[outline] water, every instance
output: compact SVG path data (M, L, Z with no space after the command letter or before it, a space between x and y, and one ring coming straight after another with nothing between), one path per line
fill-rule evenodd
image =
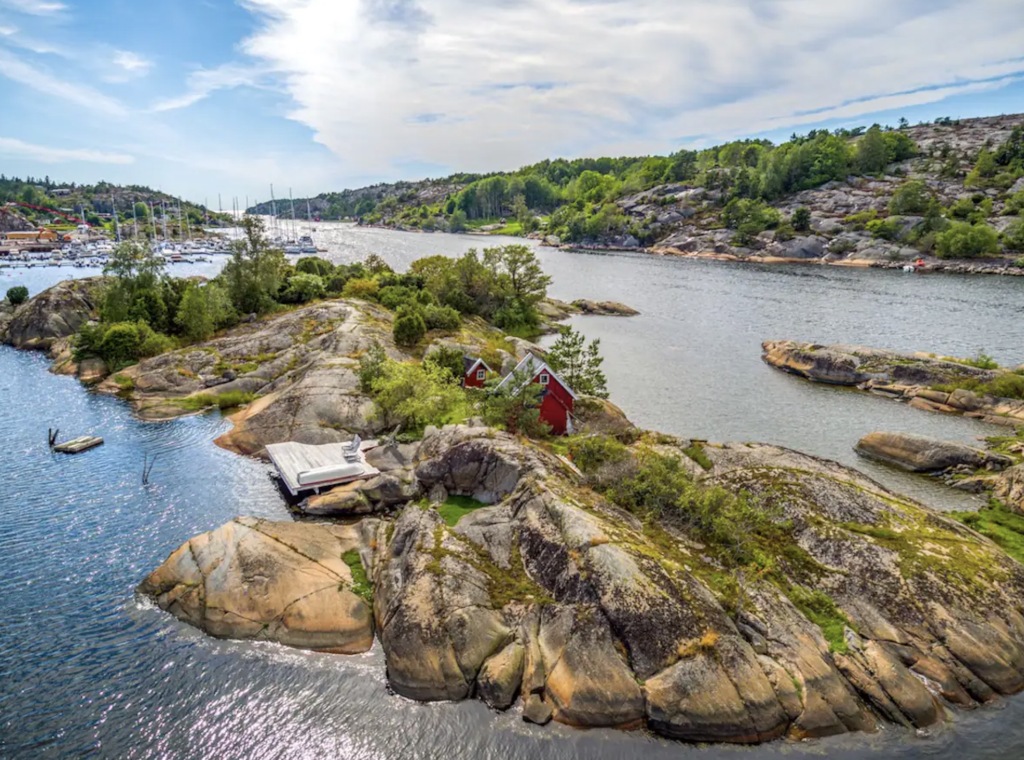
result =
M242 514L289 519L266 465L218 450L210 441L229 426L216 414L157 424L135 421L121 401L88 393L74 379L50 375L43 355L0 349L0 555L4 566L0 605L0 758L227 758L622 758L773 758L785 756L843 758L1007 758L1024 749L1024 699L1003 700L997 707L952 715L953 723L919 738L897 730L798 745L696 748L637 733L528 727L516 711L496 715L479 703L420 705L388 693L380 648L358 657L319 655L271 645L213 640L133 598L134 586L184 540ZM617 298L645 312L636 319L582 318L575 321L590 337L601 337L613 396L638 423L681 434L772 441L857 463L848 448L863 431L894 428L968 439L991 428L962 419L937 416L850 392L815 386L770 370L759 361L759 342L772 337L851 341L964 354L983 346L1006 364L1021 360L1012 325L1020 323L1020 280L929 278L818 268L753 268L635 256L579 255L540 249L557 297ZM349 247L331 245L336 260L378 252L397 266L433 251L454 254L493 239L342 229L330 233ZM46 427L61 427L62 437L94 432L105 436L105 446L72 458L48 452ZM79 269L13 272L34 293ZM150 487L139 484L143 454L158 455ZM859 463L875 476L905 482L897 473Z

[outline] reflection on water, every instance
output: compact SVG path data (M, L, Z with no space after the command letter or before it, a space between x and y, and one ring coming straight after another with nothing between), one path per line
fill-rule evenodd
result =
M1015 758L1024 748L1024 698L950 717L954 723L917 738L899 730L798 745L695 748L636 733L528 727L515 711L496 715L480 703L419 705L388 693L379 648L358 657L319 655L276 646L213 640L132 598L136 583L184 540L241 514L289 519L266 465L219 450L210 441L228 426L216 413L162 424L135 421L120 401L87 393L73 379L48 374L45 356L0 349L0 554L4 566L0 608L0 757L261 758L622 758L765 758L783 756L845 758ZM1020 280L905 277L899 274L796 267L759 269L640 256L583 255L540 249L545 268L555 276L554 296L619 299L644 311L636 319L580 318L576 323L588 336L601 338L613 397L642 425L686 435L776 442L856 464L889 484L948 507L948 491L855 459L849 448L862 433L889 428L966 439L993 431L978 422L918 412L896 403L808 383L770 370L759 361L759 341L779 336L964 354L982 347L1005 363L1022 360L1014 329L1021 316ZM398 266L432 252L454 254L488 240L343 228L331 233L333 258L380 253ZM61 427L63 437L88 433L104 435L105 446L75 457L53 455L46 447L46 428ZM57 269L23 273L33 293L65 275ZM142 455L158 455L150 486L140 485Z

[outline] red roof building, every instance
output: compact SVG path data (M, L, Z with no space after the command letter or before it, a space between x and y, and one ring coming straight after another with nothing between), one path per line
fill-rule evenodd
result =
M481 359L468 356L464 356L464 375L462 383L463 387L483 388L488 374L492 372L491 368Z
M567 435L573 432L574 403L577 397L571 388L543 360L532 354L528 354L506 378L499 384L498 389L506 385L517 373L525 373L530 379L530 384L537 384L543 387L540 408L540 419L547 424L555 435Z

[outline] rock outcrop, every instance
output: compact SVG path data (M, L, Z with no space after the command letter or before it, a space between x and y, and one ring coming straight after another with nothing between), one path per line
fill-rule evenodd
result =
M46 290L17 307L6 324L6 328L0 335L4 342L17 348L45 350L49 349L59 340L70 337L85 323L95 316L98 306L98 294L103 282L103 277L64 281Z
M1004 471L994 482L993 495L1011 509L1024 516L1024 465L1017 465Z
M862 438L855 447L856 452L867 457L886 462L912 472L940 472L954 468L965 467L972 469L1002 470L1013 464L1013 460L1006 456L953 441L945 441L918 435L886 432L873 432Z
M875 730L882 721L915 728L941 721L945 704L967 707L1024 689L1024 569L990 542L959 523L895 494L847 467L781 448L754 444L704 445L710 468L694 470L705 485L746 493L780 522L789 537L765 576L739 578L718 552L675 523L639 519L585 486L575 468L540 448L486 428L448 427L431 431L412 456L394 456L398 468L411 471L423 492L472 496L488 502L452 524L427 500L406 505L391 524L373 520L342 528L303 523L286 527L272 551L266 548L267 523L242 519L184 545L139 588L167 610L217 635L257 635L309 648L359 648L367 628L353 625L358 605L338 590L350 582L344 567L326 560L357 544L373 580L373 618L386 658L389 684L397 693L418 700L482 699L499 710L521 698L524 718L541 724L551 719L574 726L648 726L663 735L689 741L760 742L784 735L800 738ZM244 595L253 583L290 589L301 580L340 620L340 644L304 617L304 626L282 625L282 611L294 594ZM647 444L664 454L685 457L685 444L662 436ZM263 610L262 599L280 599ZM274 561L248 561L268 554Z
M349 554L365 573L372 565L370 542L377 524L371 519L357 525L322 525L276 522L242 516L211 532L195 537L171 554L167 561L141 583L137 590L174 616L220 638L268 640L296 647L339 653L357 653L369 650L373 641L373 624L370 606L344 555Z
M1019 382L1019 376L1010 370L978 368L962 361L919 352L897 352L843 344L825 345L794 341L767 341L762 344L764 362L776 368L816 382L855 387L881 396L906 402L918 409L971 416L1007 426L1024 425L1024 401L992 395L985 390L1005 380Z

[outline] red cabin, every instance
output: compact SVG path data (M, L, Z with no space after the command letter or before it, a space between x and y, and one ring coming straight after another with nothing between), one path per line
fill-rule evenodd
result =
M530 383L542 385L543 389L540 407L540 419L550 426L554 435L565 435L573 432L573 424L574 404L577 397L573 391L543 360L532 354L528 354L511 373L498 385L499 389L518 373L523 372L532 378Z
M468 356L464 356L464 377L462 383L463 387L483 388L488 373L492 372L491 368L481 359Z

